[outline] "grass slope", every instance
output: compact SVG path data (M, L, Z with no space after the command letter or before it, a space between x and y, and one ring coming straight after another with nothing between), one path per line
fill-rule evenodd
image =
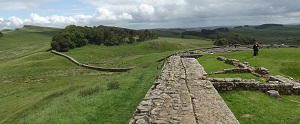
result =
M244 124L253 123L271 124L294 123L298 123L300 119L299 115L300 109L300 96L296 96L292 95L290 96L284 95L280 98L276 99L265 94L259 92L247 91L232 91L228 92L224 92L220 94L239 121L241 123L246 123ZM229 65L217 60L217 56L223 56L227 58L233 58L237 59L241 61L245 61L249 62L252 66L259 67L265 67L270 70L271 75L279 75L288 76L292 77L297 80L300 80L300 54L297 54L300 52L300 48L295 48L291 49L260 49L258 58L253 58L252 55L253 51L247 51L231 53L219 54L208 54L198 59L198 60L208 73L211 72L220 71L226 68L232 68L233 66ZM209 75L209 77L240 77L245 79L252 78L256 78L250 74L223 74L221 75Z
M281 44L296 45L300 45L300 26L298 25L285 25L283 26L271 26L266 28L260 29L255 29L255 26L253 26L238 28L230 29L230 32L241 34L254 37L258 42L266 44ZM156 29L152 31L154 31L160 36L170 37L179 38L181 37L182 32L187 31L196 31L201 32L202 29L209 29L211 28L193 28L191 29ZM185 35L185 38L188 38L201 39L201 37ZM218 28L221 28L219 27L215 27L213 28L210 29Z
M207 73L213 72L220 71L226 68L233 68L233 66L226 64L223 62L216 59L219 56L223 56L227 58L232 58L240 60L242 62L249 62L252 66L257 67L264 67L268 69L270 71L271 75L279 75L292 77L297 80L300 80L300 62L299 64L300 58L300 53L299 55L300 49L298 48L283 48L279 49L261 49L259 52L259 57L255 58L253 58L253 51L249 50L248 51L236 52L228 54L229 53L217 54L208 54L198 59L200 63L204 66Z
M51 34L43 28L30 26L16 31L4 30L5 37L0 39L0 69L0 123L112 123L116 124L127 123L138 105L160 72L162 64L155 61L160 59L175 52L187 49L192 49L212 46L212 41L170 38L160 38L156 40L128 45L112 46L87 46L72 50L66 53L82 63L105 67L131 67L135 69L125 73L120 73L102 72L79 67L65 58L46 52L50 47ZM299 115L299 96L284 96L279 99L274 99L258 92L237 91L221 94L224 99L241 123L298 123L299 118L293 115ZM217 56L222 55L228 58L234 58L244 61L248 61L254 66L263 66L270 70L272 75L279 74L293 77L299 80L299 54L299 49L264 49L260 51L258 58L252 58L252 51L248 51L226 54L208 54L198 59L207 72L220 71L218 70L233 67L216 60ZM116 89L108 90L111 83L118 82L120 88ZM250 75L244 75L243 78L248 78ZM242 75L233 75L232 77L238 76Z
M262 29L255 29L254 26L240 28L236 28L231 30L233 32L255 37L257 41L262 43L269 44L285 44L300 45L300 26L290 25L286 25L281 27L275 26Z
M7 45L0 48L1 51L8 51L8 54L2 53L1 57L4 58L0 62L0 123L112 123L119 124L128 122L136 108L160 72L162 63L154 62L168 55L181 50L212 46L211 41L197 40L189 40L170 38L160 38L156 40L128 45L112 46L88 46L72 50L66 53L79 61L83 63L104 67L131 67L135 69L125 73L120 73L102 72L79 67L65 58L44 51L50 48L49 43L51 36L43 33L35 33L37 29L25 29L20 29L17 31L6 32L6 39L1 39L0 43ZM118 82L120 88L112 90L108 90L109 86L112 82ZM17 52L28 47L33 47L25 52L20 54ZM31 44L42 44L34 46ZM12 51L8 48L14 48ZM83 96L80 94L87 94Z

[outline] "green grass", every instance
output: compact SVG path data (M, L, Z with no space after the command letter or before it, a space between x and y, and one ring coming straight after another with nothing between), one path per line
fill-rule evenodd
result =
M228 92L223 92L220 94L241 124L256 123L267 124L298 123L300 119L299 115L300 113L300 96L291 95L291 96L284 95L280 98L276 99L260 92L246 91L232 91ZM240 60L242 62L246 61L250 63L253 67L264 67L268 69L272 75L280 75L293 77L294 79L299 80L300 78L300 67L299 63L300 59L300 48L291 48L287 49L261 49L259 52L259 57L253 59L253 51L247 51L231 53L217 54L207 54L200 58L198 60L208 73L222 70L226 68L230 68L234 67L216 59L219 56L223 56L227 58L232 58ZM243 79L250 79L252 78L261 81L263 81L250 74L219 74L209 75L209 77L219 77L223 78L228 77L239 77Z
M300 26L290 25L284 25L286 26L278 27L270 27L262 29L255 29L254 26L233 29L232 31L236 33L240 33L246 35L255 37L258 42L269 44L273 43L278 44L291 44L296 45L294 44L300 45Z
M144 42L127 45L113 46L94 46L90 45L72 50L66 53L82 63L103 67L131 67L134 69L124 73L101 72L80 67L65 58L58 56L46 51L50 46L51 35L54 29L45 29L38 27L31 27L29 26L16 31L4 30L5 37L0 39L0 108L0 123L106 123L120 124L128 122L140 102L160 72L162 63L156 61L176 52L189 49L196 49L213 46L211 40L191 39L165 38ZM222 55L228 58L234 58L249 62L255 66L263 66L269 69L272 74L281 74L299 79L299 55L294 53L299 53L299 49L272 49L268 50L261 50L258 58L252 58L252 51L248 51L226 54L220 54L206 55L198 59L208 73L234 67L223 63L223 62L216 60L216 56ZM234 109L228 102L229 106L241 122L245 122L239 118L239 111L244 111L241 108L263 110L265 106L258 108L235 105L240 108ZM253 97L266 97L267 100L263 99L257 99L260 104L268 104L270 99L266 95L256 92L244 94ZM275 121L297 123L298 121L289 120L280 114L273 117L265 117L275 119ZM299 102L299 96L284 96L278 100L283 102L289 98ZM108 90L111 82L118 82L118 87L113 90ZM222 95L226 101L237 98L234 94L241 94L238 92L233 92L232 97L226 98L225 94ZM241 75L230 75L234 77L250 78L250 75L243 74ZM282 107L293 108L295 103L290 103ZM286 109L290 114L297 115L297 111ZM275 107L282 105L281 102L273 102ZM253 116L253 118L259 121L260 116ZM241 100L247 100L246 97L241 96ZM249 113L253 115L259 115L255 113ZM296 117L292 119L300 119ZM284 118L286 120L278 120Z
M259 92L247 91L233 91L229 92L221 93L221 95L224 100L241 124L294 124L299 123L300 117L299 118L300 110L300 97L298 96L288 96L284 95L280 98L277 99L275 98Z
M101 72L80 67L63 57L45 51L50 48L51 32L44 32L44 28L39 31L39 27L27 27L16 31L6 30L4 39L1 38L0 45L1 56L0 67L0 123L115 123L113 124L127 123L132 116L136 108L145 95L160 72L162 63L156 61L178 51L212 46L212 42L203 40L193 40L170 38L160 38L156 40L128 45L110 46L93 46L91 45L69 51L65 54L70 55L82 63L94 65L102 67L131 67L134 69L124 73ZM110 84L112 82L118 82L118 89L114 86L112 91Z
M226 68L233 68L233 66L226 64L223 62L216 59L219 56L223 56L227 58L237 59L241 61L242 62L248 62L252 65L250 66L259 67L263 67L267 68L270 72L271 75L279 75L292 77L297 80L300 80L300 63L299 65L300 58L300 54L297 54L300 52L300 48L283 48L279 49L262 49L259 51L259 55L257 58L253 58L253 51L249 50L248 51L236 52L228 54L227 53L223 54L208 54L198 59L199 61L204 67L207 72L208 73L213 72L220 71Z

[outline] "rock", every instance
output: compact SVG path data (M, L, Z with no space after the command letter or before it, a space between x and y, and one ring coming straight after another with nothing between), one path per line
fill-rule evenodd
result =
M268 94L273 97L278 98L280 97L280 95L278 91L274 90L270 90L266 92L268 93Z
M136 124L148 124L148 121L147 123L145 119L138 119L136 122Z
M217 59L221 61L226 61L227 59L226 58L222 56L218 56Z

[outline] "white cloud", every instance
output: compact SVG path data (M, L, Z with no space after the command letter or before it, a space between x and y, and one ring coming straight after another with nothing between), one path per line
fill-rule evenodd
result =
M153 6L146 4L142 4L138 7L140 11L144 16L150 16L154 14L155 10Z
M24 20L20 18L13 16L9 18L9 22L11 23L6 23L10 25L8 26L11 26L15 28L15 27L19 27L23 25L27 20Z
M100 21L107 20L108 21L112 21L117 20L117 17L109 10L105 8L98 8L94 15L95 18Z
M132 15L129 14L124 12L125 13L123 13L117 17L120 19L129 20L131 20L133 19Z
M25 2L18 0L1 0L0 9L4 10L12 8L16 10L21 9L32 10L35 12L29 15L28 19L21 18L16 15L9 15L13 17L9 18L0 18L0 30L4 27L9 27L13 28L18 25L31 24L45 26L63 27L69 24L84 25L92 26L99 25L105 25L124 26L130 28L148 28L171 27L194 27L220 25L237 25L271 23L300 23L300 0L288 0L290 1L274 0L271 1L267 0L78 0L84 3L78 3L82 11L89 10L84 12L78 11L67 11L73 14L56 13L60 11L52 11L47 14L47 10L42 13L37 12L35 8L40 8L42 3L49 2L53 3L57 2L64 3L69 3L56 0L29 0ZM54 8L48 7L48 9L57 10ZM32 13L31 11L27 13Z
M48 0L28 0L24 1L18 0L0 0L1 4L0 5L0 9L5 10L16 10L31 9L38 8L38 7L40 3L50 1Z
M31 13L30 16L32 23L44 24L48 24L51 22L46 18L48 17L42 17L37 14Z

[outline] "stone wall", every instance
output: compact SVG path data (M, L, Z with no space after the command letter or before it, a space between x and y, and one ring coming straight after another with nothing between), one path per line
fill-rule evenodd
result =
M196 59L192 58L182 58L178 56L171 56L165 63L161 73L158 79L157 79L149 90L144 98L137 108L132 118L129 123L132 124L146 124L150 123L157 124L172 124L176 123L191 124L211 124L222 123L235 124L239 123L225 103L224 101L215 89L210 81L206 80L206 73L203 68Z
M294 82L283 77L279 77L282 78L286 81L282 82L277 80L277 81L269 81L265 83L263 83L253 80L255 79L248 80L237 78L208 78L207 80L211 81L214 86L219 92L237 90L243 90L260 91L265 93L270 90L275 90L279 92L280 94L289 95L293 94L294 95L300 95L300 88L299 83L295 82ZM273 77L275 78L277 79L277 77Z
M51 52L57 55L59 55L65 57L71 61L79 66L85 67L91 69L103 71L114 72L125 72L130 70L133 68L105 68L93 66L85 64L83 64L81 63L69 56L61 53L54 50L51 51Z
M187 50L189 51L184 51L175 53L166 57L156 61L156 62L160 62L165 60L172 56L179 56L183 58L198 58L202 56L204 56L197 51L195 50Z
M258 77L262 77L267 79L268 78L270 77L270 73L269 73L268 69L267 69L263 67L256 67L258 68L253 67L247 62L240 62L239 60L235 59L229 59L222 56L217 57L217 60L224 61L225 63L230 64L236 66L236 68L226 69L225 69L222 71L215 72L212 74L216 74L233 73L251 73L256 76Z
M281 94L289 95L293 94L295 95L299 95L300 90L300 83L292 79L277 75L278 76L271 76L267 68L261 67L256 67L258 68L253 67L247 62L243 62L243 63L238 60L234 59L228 59L222 56L218 56L217 60L223 61L228 64L230 64L236 66L236 68L226 69L222 70L224 71L214 72L213 74L236 73L251 73L257 77L261 77L267 80L267 82L265 83L258 82L252 79L253 80L243 80L239 78L208 78L213 84L215 88L219 91L242 90L250 90L257 91L266 92L270 90L275 90L279 92Z

